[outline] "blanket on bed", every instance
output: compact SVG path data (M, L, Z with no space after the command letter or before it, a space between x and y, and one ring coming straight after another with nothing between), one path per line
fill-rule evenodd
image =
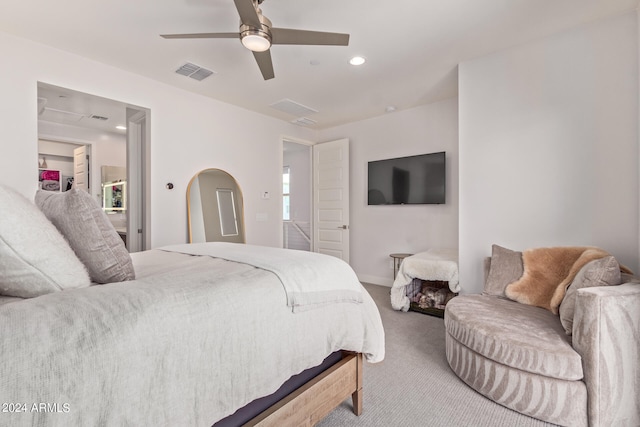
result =
M22 405L13 412L0 412L0 426L24 427L35 426L59 427L76 426L182 426L207 427L253 400L274 392L290 376L318 364L333 351L341 349L363 353L369 362L378 362L384 358L384 331L376 305L364 289L362 304L328 304L321 308L294 314L287 305L281 282L274 274L249 265L206 256L193 256L172 252L152 250L131 254L136 272L136 280L53 293L0 305L0 396L4 402ZM41 403L49 406L33 412Z
M347 263L335 257L318 253L303 251L224 242L208 242L204 243L173 245L159 248L161 250L201 256L208 256L251 265L274 273L282 284L287 296L287 304L295 312L316 308L323 305L340 302L362 303L362 287L355 273Z

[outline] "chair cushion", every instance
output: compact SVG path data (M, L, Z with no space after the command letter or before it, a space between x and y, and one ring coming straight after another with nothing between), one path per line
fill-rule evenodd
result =
M519 303L494 296L478 295L462 295L452 299L446 306L445 317L445 326L448 333L459 342L479 354L498 363L531 373L564 380L579 380L583 378L581 358L571 346L570 339L566 334L557 315L544 309Z

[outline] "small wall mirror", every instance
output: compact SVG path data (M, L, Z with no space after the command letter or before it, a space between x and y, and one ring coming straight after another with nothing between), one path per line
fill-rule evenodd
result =
M126 177L127 179L126 167L110 166L101 166L102 207L107 213L111 213L119 211L126 212L126 197L127 193L126 188Z
M189 243L196 243L216 241L221 241L239 243L245 243L242 193L239 186L233 176L220 169L205 169L194 176L190 182L187 191L188 226L189 238Z

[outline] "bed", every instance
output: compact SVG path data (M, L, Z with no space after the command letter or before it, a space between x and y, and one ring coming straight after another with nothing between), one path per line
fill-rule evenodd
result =
M0 393L4 405L0 413L0 425L24 426L115 425L179 425L200 426L245 424L250 425L312 425L351 395L356 415L362 411L362 359L374 363L384 359L384 333L377 306L344 262L325 255L240 244L214 243L170 246L134 254L129 259L136 278L108 283L72 286L37 295L5 296L15 290L9 251L20 254L31 266L38 261L59 286L75 265L56 266L46 262L53 246L57 248L56 261L64 264L71 255L59 240L47 241L51 236L36 229L33 221L25 231L19 231L26 216L42 219L22 205L15 216L0 226L0 264L3 273L0 289L0 323L2 342L0 349ZM224 420L240 409L279 390L285 382L301 373L304 384L267 408L226 424ZM73 249L79 236L63 233ZM11 206L25 203L10 193ZM87 261L82 261L92 279L94 273ZM40 248L27 241L37 235ZM7 198L6 189L0 188L0 201ZM76 233L87 241L87 230ZM42 278L31 277L30 286ZM246 251L250 259L238 259Z

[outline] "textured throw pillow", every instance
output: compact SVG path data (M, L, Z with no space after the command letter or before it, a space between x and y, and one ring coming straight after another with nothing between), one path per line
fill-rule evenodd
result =
M46 216L66 238L78 257L82 261L89 272L92 281L98 283L109 283L135 279L135 273L130 255L126 249L122 240L100 206L86 191L75 189L61 193L56 193L39 190L36 195L35 200L38 206Z
M588 262L576 275L570 286L568 288L559 308L559 312L560 320L567 334L572 335L573 320L578 289L591 287L602 286L619 285L621 282L620 266L613 256L608 256Z
M0 221L0 294L15 297L29 298L67 289L86 287L90 285L89 277L83 265L58 230L31 201L13 190L0 185L0 206L2 206L2 217Z
M485 282L483 293L485 295L491 295L495 296L506 297L505 292L507 285L519 279L523 273L523 268L522 253L510 250L494 244L492 247L492 253L488 276Z

